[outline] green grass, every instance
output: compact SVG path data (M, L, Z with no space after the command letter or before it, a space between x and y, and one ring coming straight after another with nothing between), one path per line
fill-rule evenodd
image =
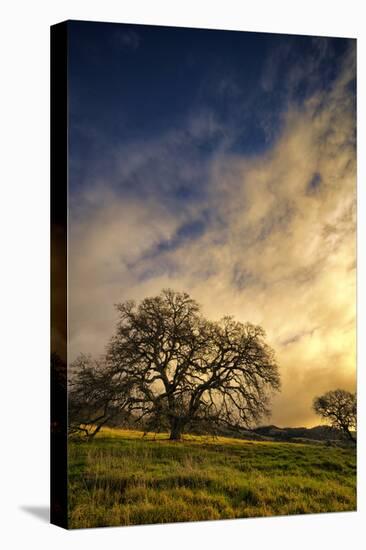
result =
M69 447L69 527L74 528L221 519L356 510L356 454L354 449L321 445L245 441L233 439L186 436L185 442L169 442L165 433L156 439L142 438L141 432L104 429L91 443L71 441Z

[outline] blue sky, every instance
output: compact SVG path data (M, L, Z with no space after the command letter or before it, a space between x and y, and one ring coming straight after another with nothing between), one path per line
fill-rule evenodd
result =
M314 392L333 389L329 384L352 389L355 383L355 197L356 157L355 146L355 40L116 24L69 22L69 125L70 301L71 357L81 352L102 353L115 324L114 302L160 293L163 286L187 291L202 304L205 315L214 319L230 313L242 321L261 323L278 355L284 388L274 403L272 422L312 425L311 402Z
M88 185L91 171L93 176L113 168L115 163L113 156L116 146L143 145L177 130L187 133L182 152L190 162L198 164L202 173L197 180L182 178L181 185L174 187L172 199L180 203L194 198L205 183L204 171L212 156L218 151L257 155L270 148L280 131L289 101L301 104L316 90L329 89L337 76L341 60L349 45L348 39L293 36L133 25L69 22L69 62L71 190L81 185ZM141 192L139 180L130 181L126 178L118 183L122 192ZM197 118L201 122L202 128L191 128Z

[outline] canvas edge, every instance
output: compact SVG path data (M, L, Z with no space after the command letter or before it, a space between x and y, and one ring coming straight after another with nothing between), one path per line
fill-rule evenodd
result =
M50 363L51 401L50 405L51 439L50 523L68 529L67 451L67 301L67 179L68 125L67 68L68 64L67 39L67 23L63 22L50 27L50 142L50 153L51 161L50 176L51 248L50 252L51 264L51 303L50 320L51 352Z

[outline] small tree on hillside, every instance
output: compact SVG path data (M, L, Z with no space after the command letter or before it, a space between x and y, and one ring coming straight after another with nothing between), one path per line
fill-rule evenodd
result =
M93 360L90 356L80 355L71 366L68 397L69 434L83 432L90 440L98 433L102 427L118 417L120 419L128 415L133 395L133 388L131 383L122 379L121 375L113 373L105 360Z
M328 420L333 427L340 430L354 443L356 443L356 439L354 432L356 429L357 419L357 409L356 394L340 389L330 391L319 397L316 397L313 402L313 408L316 413L325 419Z

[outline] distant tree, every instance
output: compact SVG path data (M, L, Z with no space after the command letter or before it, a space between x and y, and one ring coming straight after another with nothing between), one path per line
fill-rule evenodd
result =
M319 397L316 397L313 402L313 408L316 413L325 419L329 421L332 426L340 430L354 443L356 443L356 439L354 432L357 426L357 409L356 394L340 389L336 389L338 390L330 391Z
M80 355L71 366L69 385L68 398L69 434L83 432L90 440L99 432L102 427L118 417L122 418L129 413L129 408L133 395L133 387L117 373L113 373L104 359L94 361L90 356Z
M162 291L159 296L145 299L137 306L132 300L116 305L120 316L116 332L109 345L106 360L110 377L99 379L98 401L103 393L104 383L114 395L123 395L122 402L131 393L125 409L133 410L140 420L145 420L149 430L166 425L170 431L170 440L180 440L184 432L197 426L205 426L207 430L224 425L237 429L246 428L269 412L269 396L274 391L279 390L280 382L279 374L273 351L265 342L265 333L261 327L236 321L230 317L224 317L220 322L210 322L202 316L199 305L187 294L168 290ZM92 380L95 374L87 373L86 380ZM121 388L115 393L114 379Z

